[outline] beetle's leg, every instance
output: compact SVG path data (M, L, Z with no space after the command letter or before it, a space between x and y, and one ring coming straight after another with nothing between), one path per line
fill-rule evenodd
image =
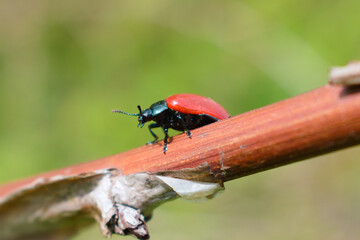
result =
M181 116L181 115L177 113L176 116L180 121L182 124L184 130L189 138L191 138L192 134L191 133L187 127L185 122Z
M145 143L149 145L150 144L152 144L156 142L158 138L158 136L152 131L152 127L153 128L161 127L156 123L153 123L148 126L150 132L155 139L152 141Z
M164 144L163 153L165 154L167 149L168 139L168 128L165 126L163 126L164 134L165 132Z

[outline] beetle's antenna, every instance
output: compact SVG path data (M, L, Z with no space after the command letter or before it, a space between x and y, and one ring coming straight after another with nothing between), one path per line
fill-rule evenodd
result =
M139 114L126 113L126 112L119 110L112 110L112 112L126 114L126 115L135 116L139 116Z

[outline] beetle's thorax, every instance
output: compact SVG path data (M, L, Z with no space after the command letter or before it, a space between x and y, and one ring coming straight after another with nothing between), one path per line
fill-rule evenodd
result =
M152 116L154 116L155 118L155 116L160 114L169 109L168 108L168 107L165 101L164 100L160 100L162 101L159 101L151 105L149 108L151 110L152 114Z

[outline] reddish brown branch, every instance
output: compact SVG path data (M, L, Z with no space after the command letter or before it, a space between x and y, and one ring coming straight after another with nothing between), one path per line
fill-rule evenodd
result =
M249 112L192 131L193 137L189 140L185 134L174 137L165 156L162 152L162 142L151 146L144 146L116 155L50 172L4 185L0 189L0 197L4 196L29 183L39 177L47 178L59 174L67 176L107 168L117 168L124 174L129 174L141 172L157 172L167 170L176 170L196 167L200 165L208 164L217 178L226 181L294 162L322 154L358 144L360 140L360 88L355 86L349 87L327 85L312 91L250 112Z

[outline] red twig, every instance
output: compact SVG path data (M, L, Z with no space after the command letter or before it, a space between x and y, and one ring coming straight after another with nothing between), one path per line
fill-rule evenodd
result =
M93 161L45 173L26 179L7 184L0 187L0 197L4 196L29 183L39 177L47 178L56 175L72 175L107 168L117 168L125 174L130 174L140 172L156 172L166 170L176 170L196 167L202 164L208 164L217 178L226 181L294 162L354 145L359 144L360 140L360 88L356 86L350 87L327 85L310 92L255 110L192 131L193 137L189 140L185 134L174 137L165 156L162 152L162 142L151 146L144 146L125 152Z

